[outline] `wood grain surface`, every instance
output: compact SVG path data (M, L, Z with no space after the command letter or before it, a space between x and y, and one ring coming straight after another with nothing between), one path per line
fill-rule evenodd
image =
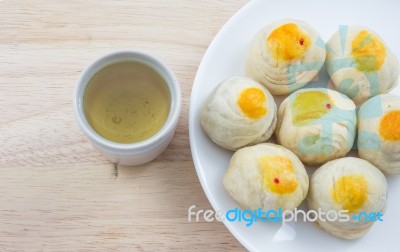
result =
M0 0L0 251L169 251L173 250L228 251L245 250L221 223L188 223L187 218L188 206L195 205L200 209L212 209L199 183L192 161L188 137L188 114L192 84L200 61L210 42L225 22L245 4L247 0L216 0L194 1L184 0L130 1L126 0L46 1L42 0L30 1ZM179 79L183 93L183 108L178 128L173 141L167 150L153 162L137 167L120 167L115 171L114 166L95 151L76 123L72 110L71 99L76 80L83 69L94 59L107 53L124 48L139 48L147 50L167 63Z

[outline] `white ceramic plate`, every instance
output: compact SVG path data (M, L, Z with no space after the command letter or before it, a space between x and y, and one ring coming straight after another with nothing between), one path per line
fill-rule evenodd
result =
M189 125L192 154L198 176L205 192L214 209L222 212L239 207L230 197L224 189L222 182L223 176L233 152L222 149L213 143L201 129L200 120L200 108L207 97L220 81L234 75L244 75L245 54L253 37L258 30L272 21L287 18L304 20L313 26L321 35L326 42L333 32L338 29L338 25L363 25L371 28L380 34L396 56L400 57L400 33L398 29L400 21L400 1L342 0L322 2L318 0L255 0L246 5L229 20L216 36L206 52L198 70L192 90ZM297 235L284 237L284 242L273 238L282 225L278 223L258 222L247 228L244 223L224 221L224 223L231 232L249 251L310 251L400 251L400 214L400 177L388 177L389 187L389 196L387 209L382 222L375 223L370 231L360 239L351 241L340 239L333 236L318 228L312 222L299 222L292 225ZM325 71L321 71L318 80L313 82L311 86L325 86L329 79ZM400 85L392 92L400 94Z

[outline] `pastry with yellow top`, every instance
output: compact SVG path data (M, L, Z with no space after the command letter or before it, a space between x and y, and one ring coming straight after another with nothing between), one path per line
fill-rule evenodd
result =
M326 67L333 83L339 91L347 95L357 104L361 104L370 98L378 94L387 93L397 85L399 74L399 64L397 59L380 36L369 28L358 26L343 26L330 39L327 43L327 56Z
M339 159L326 163L314 172L310 180L310 190L307 199L310 210L322 213L318 217L317 222L326 231L336 236L347 239L355 239L361 237L370 229L374 222L378 222L383 220L383 215L386 207L387 193L387 182L385 177L381 171L373 165L362 159L349 157Z
M266 211L273 209L292 210L301 204L308 192L309 180L304 166L294 153L283 147L278 145L265 143L243 148L234 153L230 161L229 166L223 178L223 183L225 188L232 198L236 200L243 209L255 210L259 208Z
M267 141L274 132L276 124L276 105L272 96L264 86L253 80L247 77L238 76L229 78L221 82L218 86L208 98L204 104L201 111L201 124L203 129L213 142L224 148L231 150L236 150L241 147L255 144Z
M325 45L317 31L308 24L302 21L296 20L280 20L266 26L257 33L252 42L247 56L246 67L246 74L250 77L266 86L273 95L282 95L290 93L304 86L313 79L324 64L326 55Z
M356 106L348 97L336 91L322 88L312 88L299 90L292 94L283 101L278 110L278 120L276 130L277 139L280 144L294 152L304 164L315 165L322 164L328 161L345 156L351 149L355 140L357 118L356 117Z
M358 115L358 122L359 126L358 133L358 148L359 156L375 165L386 174L391 175L400 174L400 96L392 94L381 94L370 99L361 106Z

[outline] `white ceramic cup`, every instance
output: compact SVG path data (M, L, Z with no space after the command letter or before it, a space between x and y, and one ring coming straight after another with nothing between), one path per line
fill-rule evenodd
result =
M147 163L155 158L164 151L172 139L178 122L181 108L181 93L179 84L176 78L166 65L152 56L146 53L134 50L127 50L112 53L104 56L96 60L83 71L79 79L74 93L73 102L74 110L78 123L95 148L108 158L112 162L125 165L137 165ZM124 61L135 61L145 64L155 70L165 81L169 89L171 98L170 111L166 121L163 126L156 134L145 140L137 143L125 144L114 142L107 139L98 134L90 125L85 116L83 105L84 94L86 87L93 76L106 66Z

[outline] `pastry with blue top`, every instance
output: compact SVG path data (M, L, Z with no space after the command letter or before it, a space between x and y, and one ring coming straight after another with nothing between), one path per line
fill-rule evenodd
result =
M386 174L391 175L400 174L400 96L392 94L381 94L370 99L361 106L358 115L358 152L360 157L372 163Z
M350 97L358 106L370 98L379 94L387 93L397 86L399 75L399 64L398 60L380 36L369 28L358 26L341 26L338 31L334 34L327 43L327 54L326 67L333 83L339 91Z
M351 149L353 145L356 133L356 126L357 122L356 113L356 107L353 101L346 96L336 91L322 88L312 88L299 90L292 94L283 101L278 110L278 120L276 130L277 139L280 144L294 152L305 164L314 165L322 164L328 161L345 156Z

